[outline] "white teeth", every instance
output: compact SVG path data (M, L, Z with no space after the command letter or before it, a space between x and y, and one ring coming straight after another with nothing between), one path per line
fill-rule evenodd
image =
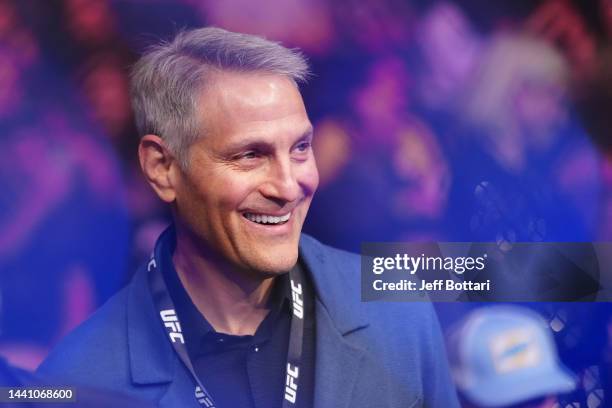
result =
M263 224L276 224L283 223L289 220L291 213L288 213L280 217L268 215L260 215L248 213L245 213L244 216L251 221Z

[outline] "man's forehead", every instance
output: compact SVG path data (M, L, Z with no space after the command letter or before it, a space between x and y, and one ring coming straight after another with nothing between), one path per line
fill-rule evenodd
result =
M237 117L245 119L261 120L274 119L283 116L304 112L305 108L299 91L296 85L290 78L281 75L257 72L250 73L230 72L219 72L214 75L204 90L200 102L205 108L207 112L215 112L227 117Z
M275 134L284 134L291 135L304 132L311 126L298 88L292 80L283 76L264 73L243 73L223 72L215 75L203 91L200 100L200 111L202 116L203 124L207 134L213 134L222 135L225 143L234 136L249 134L254 135L267 135L271 137Z

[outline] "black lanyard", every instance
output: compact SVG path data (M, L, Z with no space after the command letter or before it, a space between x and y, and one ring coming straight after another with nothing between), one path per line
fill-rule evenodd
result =
M176 310L159 267L162 241L160 240L156 246L155 251L147 265L148 278L154 302L162 322L166 329L172 346L182 362L191 374L195 384L195 397L201 406L208 408L218 408L211 396L196 374L186 348L180 322L177 315ZM297 397L299 381L299 371L301 364L303 344L305 301L313 298L299 268L294 267L289 273L293 315L291 321L283 404L283 408L295 407Z

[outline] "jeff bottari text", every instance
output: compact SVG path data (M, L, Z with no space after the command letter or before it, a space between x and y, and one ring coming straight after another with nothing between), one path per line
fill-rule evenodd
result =
M423 254L419 256L410 256L406 254L397 254L393 257L374 257L372 272L376 275L380 275L386 271L392 270L397 271L406 271L412 278L417 272L436 271L444 271L451 272L457 275L462 275L467 271L483 271L486 266L487 254L477 257L453 257L427 256ZM377 291L489 291L491 284L490 280L478 281L446 279L437 279L433 280L417 279L413 280L403 279L393 282L387 282L381 279L375 279L373 283L373 289ZM421 273L420 278L426 277Z

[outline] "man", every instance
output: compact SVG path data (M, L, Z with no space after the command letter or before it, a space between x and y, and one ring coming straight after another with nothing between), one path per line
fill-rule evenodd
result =
M463 408L551 408L560 404L556 396L574 391L576 385L574 375L559 361L553 337L545 321L536 313L524 307L504 305L480 308L469 315L449 334L449 348L456 384L459 389Z
M297 84L307 77L307 64L301 54L260 38L209 27L180 33L174 40L149 50L132 72L134 110L142 136L139 153L143 173L158 196L172 208L173 226L162 234L147 265L137 273L130 284L62 343L41 367L42 373L54 373L73 383L94 384L157 402L162 407L410 407L453 407L457 404L447 367L443 343L431 304L391 305L360 303L359 257L327 247L300 232L319 179L311 146L313 132Z

